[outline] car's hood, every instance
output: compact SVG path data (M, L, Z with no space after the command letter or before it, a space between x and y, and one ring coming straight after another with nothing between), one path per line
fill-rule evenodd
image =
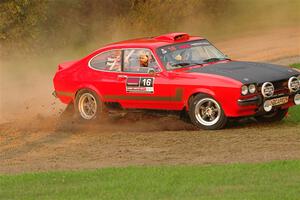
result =
M267 81L272 82L279 80L287 79L293 76L299 75L300 73L293 69L278 65L262 63L249 62L231 61L232 62L214 64L189 70L186 72L195 73L204 73L218 75L228 77L239 81L244 84L253 83L257 83L259 84Z

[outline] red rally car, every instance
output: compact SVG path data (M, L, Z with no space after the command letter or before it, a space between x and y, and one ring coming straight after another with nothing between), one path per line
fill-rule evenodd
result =
M74 104L76 116L84 120L93 120L102 117L107 108L116 107L127 109L175 110L188 113L191 122L199 128L208 129L219 129L225 126L228 118L252 116L259 120L268 121L277 121L283 119L291 106L300 105L300 72L295 69L271 64L235 61L231 60L204 38L191 36L185 33L172 33L159 36L130 40L114 43L104 47L79 60L60 64L54 78L54 95L67 104Z

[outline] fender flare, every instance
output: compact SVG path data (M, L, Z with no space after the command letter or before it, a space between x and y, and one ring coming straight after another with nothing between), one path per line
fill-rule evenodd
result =
M195 96L195 95L200 93L202 94L206 94L211 96L217 100L216 97L215 91L214 93L212 90L205 88L198 88L194 90L193 90L186 95L184 99L184 106L187 111L189 110L189 102L191 98L191 97Z
M80 90L85 89L91 90L95 92L103 103L104 99L101 93L94 85L90 84L81 84L81 86L80 84L78 88L77 86L75 93L74 94L74 101L75 99L77 94Z

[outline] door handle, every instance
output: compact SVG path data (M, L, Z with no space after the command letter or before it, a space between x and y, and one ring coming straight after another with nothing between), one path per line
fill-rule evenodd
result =
M118 77L117 75L118 79L127 79L127 75L118 75Z

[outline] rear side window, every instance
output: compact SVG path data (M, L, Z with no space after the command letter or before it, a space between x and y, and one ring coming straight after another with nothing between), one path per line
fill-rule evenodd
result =
M98 70L113 71L121 71L121 63L122 51L120 50L109 50L111 51L104 52L97 55L92 58L89 62L89 66L94 69Z
M127 72L144 73L148 73L150 69L154 70L155 72L159 72L160 70L159 66L155 59L155 58L150 50L148 49L136 48L138 49L125 49L124 52L124 71Z

